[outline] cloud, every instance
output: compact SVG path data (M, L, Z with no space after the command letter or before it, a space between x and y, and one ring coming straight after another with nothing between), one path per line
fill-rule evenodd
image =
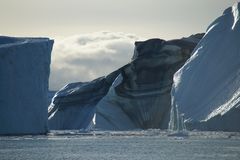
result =
M101 76L107 75L108 74L124 65L130 61L133 54L134 46L134 41L140 39L136 36L131 34L108 32L95 32L95 33L79 35L70 37L63 40L59 42L55 42L52 57L51 69L50 80L50 90L57 90L59 89L68 83L74 82L85 81L89 81Z

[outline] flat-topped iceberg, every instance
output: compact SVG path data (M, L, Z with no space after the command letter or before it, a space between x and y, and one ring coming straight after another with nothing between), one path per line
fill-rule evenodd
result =
M42 134L48 132L47 119L47 106L48 80L50 71L51 53L53 42L54 41L47 38L19 38L0 36L0 134Z
M222 16L218 17L208 28L206 34L197 46L191 57L186 63L174 76L174 82L172 90L172 107L177 108L180 114L184 114L185 122L188 129L211 130L236 131L240 131L240 73L240 27L239 14L240 4L236 3L234 6L225 10Z

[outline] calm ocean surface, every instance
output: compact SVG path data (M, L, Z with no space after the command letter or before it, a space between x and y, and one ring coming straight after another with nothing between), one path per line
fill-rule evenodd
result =
M169 133L165 131L155 130L150 130L146 131L116 132L102 132L98 131L87 133L83 133L76 131L69 131L61 132L53 131L46 136L20 136L8 137L4 136L0 137L0 160L81 160L79 159L88 160L127 160L125 159L134 160L160 160L217 160L240 160L240 133L207 132L189 132L188 136L181 137L169 136Z

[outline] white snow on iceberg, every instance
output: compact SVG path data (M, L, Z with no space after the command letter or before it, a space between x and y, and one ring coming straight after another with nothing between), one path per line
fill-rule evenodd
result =
M46 133L48 129L47 124L47 106L48 80L50 71L51 49L52 51L53 40L49 40L48 38L17 38L0 36L0 134L35 134Z
M180 70L174 75L174 82L172 90L172 107L177 107L180 113L184 115L186 124L190 129L213 130L236 131L240 131L240 126L238 122L240 121L240 44L239 46L240 38L240 30L239 15L240 3L236 3L234 6L229 8L224 11L223 15L218 18L209 26L205 35L195 49L192 56Z

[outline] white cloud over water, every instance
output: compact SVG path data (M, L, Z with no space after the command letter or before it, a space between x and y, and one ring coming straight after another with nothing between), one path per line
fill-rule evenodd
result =
M95 32L95 33L79 35L74 36L70 37L58 42L55 42L52 57L51 71L50 78L50 90L56 90L71 82L88 81L92 80L98 77L106 75L119 68L129 62L133 54L134 46L134 41L138 40L137 36L130 34L110 32Z

